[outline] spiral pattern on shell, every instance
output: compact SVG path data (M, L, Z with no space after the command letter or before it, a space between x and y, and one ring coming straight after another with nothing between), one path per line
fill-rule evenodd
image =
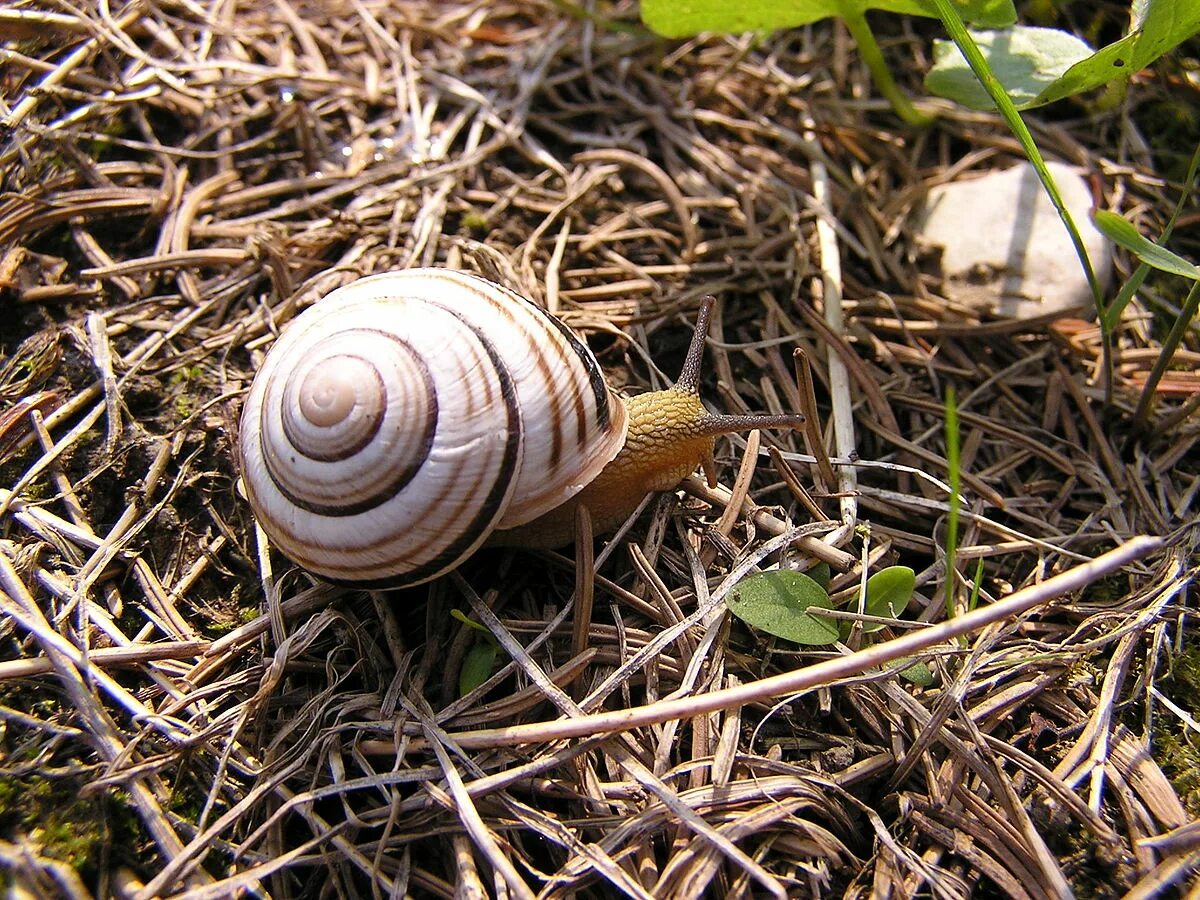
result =
M242 414L240 444L243 483L254 513L274 546L299 565L330 580L358 584L414 584L443 574L473 552L494 529L520 526L561 504L584 487L622 447L626 428L624 407L610 393L590 350L558 320L514 292L476 276L445 269L414 269L362 278L336 290L292 321L270 350L249 391Z

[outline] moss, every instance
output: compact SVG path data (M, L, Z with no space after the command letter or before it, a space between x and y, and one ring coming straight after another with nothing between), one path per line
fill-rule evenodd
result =
M489 221L485 215L477 210L471 209L462 216L461 223L462 230L476 236L484 236L492 229Z
M1157 752L1164 770L1193 818L1200 818L1200 752L1192 741L1185 735L1167 733L1159 736L1157 743Z
M1130 586L1128 577L1119 573L1114 575L1099 579L1087 587L1084 599L1089 603L1102 604L1109 603L1116 604L1129 595Z
M217 602L198 611L205 615L207 622L207 632L213 636L218 637L228 633L256 619L263 612L256 602L249 605L242 605L242 592L240 587L234 587L226 600Z
M0 706L12 714L0 718L0 838L35 850L38 855L60 861L74 869L85 883L96 880L102 871L111 869L116 860L137 870L155 856L124 791L110 789L89 794L86 789L95 776L92 751L75 731L75 711L58 693L31 682L11 682L0 686ZM45 724L39 728L33 720Z
M1161 709L1154 726L1154 756L1175 788L1191 816L1200 818L1200 737L1169 711ZM1200 646L1191 646L1172 659L1169 676L1156 682L1156 687L1176 705L1196 719L1200 719Z
M183 820L189 822L197 822L206 802L206 795L193 786L185 786L176 784L173 788L167 804L168 809Z
M77 777L51 778L36 774L0 776L0 832L6 839L18 844L27 843L34 844L42 855L67 863L84 877L97 869L104 846L112 846L111 821L109 803L81 796L82 785Z
M1185 91L1163 90L1154 94L1138 106L1136 117L1143 133L1158 157L1165 176L1173 182L1183 183L1191 153L1200 139L1200 110L1188 97ZM1175 77L1167 76L1164 83L1175 81L1185 85L1187 77L1184 71L1188 66L1188 62L1177 57L1160 65L1168 69L1177 68L1178 73Z
M199 380L203 375L203 368L197 365L181 367L171 374L169 382L172 386L178 386Z
M170 376L168 380L169 391L173 399L173 411L177 419L185 419L194 413L196 406L196 392L205 388L204 381L205 370L199 365L178 367Z

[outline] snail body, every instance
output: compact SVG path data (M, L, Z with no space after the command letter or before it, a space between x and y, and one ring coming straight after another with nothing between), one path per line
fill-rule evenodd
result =
M573 539L576 508L581 504L587 506L596 532L603 533L621 525L647 494L671 489L700 465L711 464L716 435L703 432L702 426L707 415L697 394L672 388L619 399L625 407L628 424L624 445L611 462L577 494L525 525L495 532L488 541L490 545L553 548L569 543Z
M697 390L707 308L702 313L683 374L674 388L623 399L610 390L589 348L558 320L520 295L475 275L427 267L361 278L330 293L294 320L271 348L248 393L242 413L239 444L243 484L254 514L274 546L298 564L332 582L398 586L430 580L452 569L483 544L555 547L571 542L576 506L587 505L598 532L620 525L649 491L669 489L703 462L709 469L716 434L764 426L798 427L802 416L713 416L701 405Z

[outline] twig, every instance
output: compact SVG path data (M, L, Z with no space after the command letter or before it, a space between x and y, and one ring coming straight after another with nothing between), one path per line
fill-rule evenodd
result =
M849 570L855 563L855 557L815 537L806 535L798 538L796 544L799 549L841 571ZM730 503L732 495L730 490L719 485L711 489L704 480L692 474L682 482L681 487L686 493L719 507L725 507ZM756 527L768 534L778 536L788 532L789 525L763 509L753 507L748 500L743 503L743 513L750 516Z
M208 641L187 641L142 645L136 644L120 647L89 649L88 660L90 665L103 669L136 666L142 663L166 659L190 659L202 654L209 645ZM33 676L54 671L53 663L47 658L23 658L25 659L0 661L0 680Z
M1163 546L1161 539L1141 535L1091 561L1015 593L997 603L968 612L952 620L871 646L853 655L826 660L800 670L697 696L662 701L651 705L555 721L451 734L456 744L464 748L499 747L558 740L600 733L614 733L679 718L686 718L785 695L796 694L864 672L1013 617L1111 573Z

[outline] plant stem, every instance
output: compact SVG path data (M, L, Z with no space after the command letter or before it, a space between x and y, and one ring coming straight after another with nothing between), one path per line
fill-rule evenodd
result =
M1104 312L1103 324L1107 330L1114 329L1119 323L1122 312L1141 286L1151 267L1143 261L1119 292L1117 296ZM1194 190L1187 187L1195 185L1197 174L1200 170L1200 144L1194 152L1184 181L1185 189L1181 192L1173 211L1156 243L1164 247L1172 234L1177 220L1182 214Z
M842 18L855 41L861 58L866 65L880 94L889 101L894 110L906 123L917 126L926 126L934 122L934 117L917 109L899 87L892 76L863 11L852 12L848 9L842 11Z
M944 27L991 98L1012 132L1020 143L1068 232L1090 287L1102 332L1102 373L1106 404L1111 402L1113 362L1111 329L1105 322L1104 296L1082 239L1069 211L1066 207L1033 137L1012 100L1000 82L991 71L982 53L950 0L932 0Z
M959 427L954 387L948 387L945 400L945 433L948 482L951 488L948 504L946 528L944 599L948 618L953 619L956 615L955 595L957 583L956 560L958 536L959 514L961 503L961 477L959 443Z

